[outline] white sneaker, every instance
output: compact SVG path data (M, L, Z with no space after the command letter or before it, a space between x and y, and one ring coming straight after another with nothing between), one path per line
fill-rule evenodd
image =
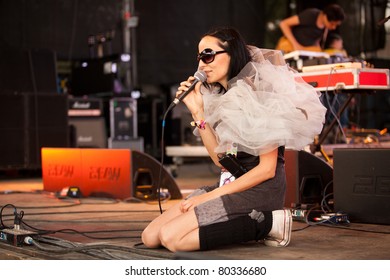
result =
M292 215L290 210L285 209L283 210L277 210L272 212L273 217L273 221L272 228L268 235L265 239L264 243L268 246L277 247L286 247L289 243L291 238L292 222Z

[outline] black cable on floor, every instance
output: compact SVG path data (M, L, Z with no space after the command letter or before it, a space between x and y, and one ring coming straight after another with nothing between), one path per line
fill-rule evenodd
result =
M58 254L66 254L79 252L80 253L86 252L93 250L110 250L121 251L123 252L137 254L137 255L153 257L157 259L167 259L162 256L161 252L156 252L144 250L135 249L130 247L114 245L106 244L79 245L77 247L65 248L51 248L41 245L39 241L31 238L30 242L39 249L46 252Z

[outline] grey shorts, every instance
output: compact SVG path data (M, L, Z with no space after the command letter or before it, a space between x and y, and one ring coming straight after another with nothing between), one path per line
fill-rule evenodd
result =
M228 220L228 216L223 204L222 198L218 196L218 198L208 201L197 206L194 209L198 222L199 227L215 223L226 221ZM187 197L197 196L207 192L204 188L196 190Z
M227 220L237 218L238 216L249 215L253 210L260 211L271 211L283 208L286 188L286 179L284 167L284 164L278 162L277 171L275 177L264 182L245 191L222 196L196 206L194 210L198 221L199 226L203 226L215 223L227 221ZM209 192L218 187L218 183L217 185L203 187L193 192L189 197L197 196L207 192ZM230 187L226 185L222 187Z

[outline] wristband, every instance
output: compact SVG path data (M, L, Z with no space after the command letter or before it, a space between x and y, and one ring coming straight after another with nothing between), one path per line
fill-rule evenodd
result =
M206 121L202 120L198 120L200 121L193 121L189 124L191 124L191 126L195 126L200 129L204 130L206 126Z

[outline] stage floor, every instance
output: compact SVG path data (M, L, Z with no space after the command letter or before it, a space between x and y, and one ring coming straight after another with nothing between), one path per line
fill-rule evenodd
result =
M145 226L160 213L158 204L154 201L141 202L133 199L122 201L105 198L60 199L52 194L43 192L42 178L4 178L0 179L0 206L11 204L17 207L18 212L24 211L23 221L33 228L56 232L43 235L38 247L34 245L14 246L0 240L0 259L17 260L17 259L64 260L119 259L127 260L134 259L140 260L159 259L232 259L261 260L390 260L390 225L351 223L348 227L310 226L303 222L294 221L293 226L292 240L289 246L285 248L266 247L262 242L251 242L222 248L205 252L181 253L172 253L164 249L147 249L141 243L140 235ZM205 160L204 162L186 163L180 166L176 181L184 195L198 187L216 182L219 173ZM3 214L3 222L7 225L13 225L12 207L7 207ZM172 200L162 203L162 208L166 209L179 201Z

